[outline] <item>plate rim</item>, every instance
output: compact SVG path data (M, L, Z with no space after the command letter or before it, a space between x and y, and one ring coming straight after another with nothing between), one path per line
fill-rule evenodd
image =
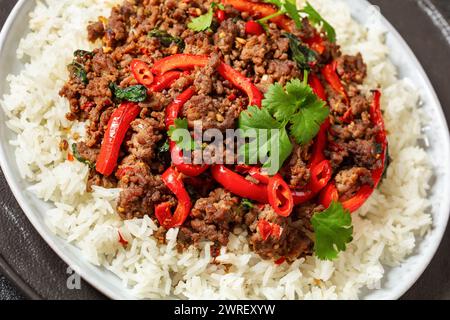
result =
M114 299L123 299L124 297L108 287L102 284L97 277L82 268L70 257L70 253L66 250L61 249L51 238L49 234L50 231L45 229L37 217L19 186L18 181L23 179L14 177L11 166L5 156L5 150L0 142L0 164L9 187L22 210L35 229L50 247L64 262L70 266L85 280L95 288L107 296ZM441 128L446 130L445 139L445 146L447 153L447 158L450 159L450 137L449 128L438 96L429 78L422 65L415 54L402 36L383 14L380 13L380 21L387 28L387 32L392 34L414 63L423 80L426 84L428 88L426 89L430 94L437 111ZM417 264L416 268L406 282L390 290L390 299L398 299L409 290L422 274L429 265L440 245L447 227L450 215L450 196L443 199L442 207L438 210L446 215L442 218L445 223L435 232L440 232L435 236L436 240L432 243L423 255L421 262ZM4 50L6 40L13 26L16 17L26 4L30 4L30 0L19 0L10 13L0 33L0 53ZM368 0L359 0L367 6L373 6ZM447 171L448 185L450 185L450 172ZM106 269L91 265L95 268L107 271ZM413 254L404 259L406 261L415 254ZM65 243L69 245L66 240L59 238ZM124 292L128 289L123 288Z

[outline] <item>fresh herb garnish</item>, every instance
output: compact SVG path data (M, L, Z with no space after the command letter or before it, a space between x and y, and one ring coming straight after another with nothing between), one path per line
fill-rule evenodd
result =
M184 50L185 44L182 38L171 36L167 31L155 29L148 33L148 36L151 37L157 38L164 47L168 47L172 45L172 43L175 43L179 48L182 52Z
M353 232L352 219L350 214L339 202L332 202L329 208L322 212L314 215L311 220L315 235L315 241L314 250L317 257L322 260L332 260L337 258L339 251L346 251L346 245L353 240L352 236Z
M220 8L218 9L224 10L224 6L223 5L219 3L213 2L210 7L207 13L196 18L192 19L192 21L188 24L188 28L194 31L201 32L199 31L204 31L211 28L212 22L213 22L214 10L216 8Z
M310 70L311 66L317 63L317 55L314 51L303 45L299 39L294 35L289 33L285 33L285 35L289 40L290 49L293 60L297 63L298 67L302 70Z
M301 10L301 12L307 14L310 21L315 24L323 27L323 29L327 35L329 41L331 42L335 42L336 40L336 34L335 30L320 14L317 10L313 8L311 4L307 2L305 7Z
M163 144L159 146L158 151L160 153L165 153L169 151L169 141L167 140L165 140Z
M81 50L76 50L74 53L74 57L81 57L79 58L87 57L87 56L91 57L93 56L93 52L84 50L79 49Z
M263 167L270 170L269 174L274 174L279 171L282 165L291 153L293 148L286 129L287 121L281 122L275 120L267 108L259 108L255 106L250 106L246 111L241 112L239 120L239 128L243 131L244 137L248 137L250 132L255 132L256 134L255 140L244 145L244 149L239 151L240 153L245 155L245 161L249 163L254 163L254 157L261 156L262 152L265 155L273 154L272 146L278 147L278 166L268 161L263 164ZM265 139L261 139L262 134ZM271 130L275 128L275 132Z
M76 143L73 143L72 145L72 149L73 157L78 161L87 165L92 169L93 168L95 168L95 163L92 163L88 160L81 156L78 150L78 148Z
M325 107L325 102L320 99L316 96L308 85L306 77L303 82L298 79L294 79L286 84L285 89L279 84L272 85L267 92L263 101L263 107L267 108L279 123L290 123L290 133L296 140L300 144L307 144L316 136L320 129L321 124L325 121L329 114L329 109Z
M296 0L265 0L264 2L273 4L278 7L279 11L273 14L263 18L257 21L261 24L266 28L267 28L266 22L271 19L286 14L295 22L297 28L300 29L302 28L301 15L300 17L299 11L297 7Z
M187 119L180 119L178 118L174 120L174 125L170 126L169 130L168 131L168 135L172 141L174 141L180 149L187 151L190 151L195 149L195 143L191 136L190 135L188 129L188 123ZM185 134L175 133L178 129L184 130Z
M120 88L117 84L111 82L110 87L110 88L113 94L116 98L117 99L121 101L124 100L132 102L142 102L146 100L147 98L147 89L145 86L141 85L137 85L128 87L124 89Z
M263 100L261 109L255 106L251 106L247 110L242 112L239 119L239 128L244 132L244 136L251 130L257 133L257 143L252 142L245 144L244 152L247 163L250 155L259 155L262 151L270 155L272 151L270 146L274 145L278 147L279 161L279 167L274 167L272 163L264 163L262 166L271 170L270 174L276 173L291 153L293 148L289 135L294 137L299 144L307 144L316 136L320 129L321 124L325 121L329 114L329 110L325 107L325 103L315 95L307 83L307 78L306 74L303 82L298 79L294 79L287 83L284 89L279 83L270 86ZM265 134L268 138L264 140L265 144L259 144L261 134ZM278 129L277 134L272 134L271 129Z
M89 81L87 77L87 74L83 65L75 61L68 65L69 72L70 72L78 78L83 84L87 85Z
M255 207L255 206L249 199L243 198L241 201L241 206L245 209L251 209Z

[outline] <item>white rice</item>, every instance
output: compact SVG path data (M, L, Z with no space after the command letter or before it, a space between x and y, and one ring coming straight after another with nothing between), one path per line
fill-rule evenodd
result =
M362 52L368 67L368 80L362 88L366 91L380 86L383 92L383 106L390 144L391 163L387 178L363 208L353 216L354 240L335 262L320 261L313 257L301 259L290 265L275 266L272 261L264 261L250 250L244 233L231 236L229 246L222 249L219 261L230 266L212 264L208 243L200 250L192 248L180 254L175 249L177 230L170 230L167 235L167 245L159 245L152 236L157 227L149 218L121 221L115 211L115 203L119 190L109 190L98 188L91 194L84 192L88 168L77 162L69 162L57 146L63 138L72 142L74 132L84 134L84 125L67 122L65 115L69 108L67 101L57 95L67 78L66 65L70 62L74 49L92 49L86 38L86 24L101 15L108 16L110 8L121 0L48 0L38 2L30 20L30 32L21 42L16 55L20 60L29 61L19 75L8 75L11 92L22 92L2 97L1 105L9 117L8 126L17 133L17 138L10 142L16 147L16 158L22 177L32 183L30 190L43 200L54 202L56 207L47 213L47 223L53 232L80 248L89 261L116 274L137 298L157 298L172 297L194 299L357 299L364 290L380 288L386 266L397 266L413 251L417 237L423 236L431 226L430 204L426 197L432 170L427 154L418 144L421 134L418 92L405 81L397 78L396 69L388 59L388 49L384 42L384 30L373 28L368 29L354 22L347 6L339 1L331 0L311 1L336 29L339 42L346 53ZM130 244L126 250L118 242L118 229Z

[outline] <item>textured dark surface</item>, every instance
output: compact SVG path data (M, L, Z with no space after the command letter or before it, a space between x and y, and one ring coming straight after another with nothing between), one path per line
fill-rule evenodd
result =
M105 297L83 281L80 290L69 290L66 285L67 277L67 267L38 235L21 210L11 193L0 170L0 299L42 298L47 299L101 299ZM424 12L423 4L427 4L429 0L370 0L374 4L379 5L384 16L386 16L408 42L427 72L438 94L448 119L450 119L450 92L448 88L448 76L450 72L450 45L446 40L438 23L433 23L429 15ZM437 254L423 275L408 293L403 297L407 299L450 299L450 234L448 230ZM0 27L3 23L17 0L0 0ZM431 2L438 8L443 15L445 20L450 21L450 0L432 0ZM422 2L422 6L417 3Z

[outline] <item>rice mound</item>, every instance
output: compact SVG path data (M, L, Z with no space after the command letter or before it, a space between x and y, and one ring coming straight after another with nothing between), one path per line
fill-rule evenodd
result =
M84 192L89 168L80 163L67 161L66 153L59 150L59 142L64 139L72 143L75 135L84 136L84 124L74 124L64 117L69 108L68 102L57 94L68 77L66 65L70 63L73 51L80 48L93 49L86 36L86 27L89 21L95 21L98 16L108 16L112 6L122 0L40 0L31 14L29 25L31 30L21 42L16 56L26 64L20 74L7 76L11 92L22 93L3 96L1 104L9 119L6 125L18 135L11 143L16 149L16 159L22 178L31 182L29 190L43 200L53 202L56 206L46 213L46 222L53 232L81 249L85 258L93 264L111 271L121 279L124 287L136 298L226 299L356 299L368 289L379 289L386 267L399 265L414 249L417 237L423 237L432 224L427 197L428 183L432 175L432 166L426 152L419 146L421 127L418 92L407 81L398 79L396 69L388 58L389 50L385 43L384 30L372 27L368 29L354 21L346 4L335 0L310 0L336 29L339 43L345 53L362 53L368 66L368 77L363 87L364 92L380 86L383 93L382 103L390 144L390 154L393 160L382 185L358 213L353 214L354 240L335 262L321 261L313 257L298 260L292 264L277 266L271 261L265 261L249 249L245 231L234 230L227 248L223 248L215 264L211 264L210 243L204 243L202 250L191 248L180 254L176 249L177 229L167 232L167 245L160 245L152 236L158 226L148 217L123 222L115 211L115 203L120 190L110 190L96 187L93 193ZM125 249L118 241L118 230L131 244Z

